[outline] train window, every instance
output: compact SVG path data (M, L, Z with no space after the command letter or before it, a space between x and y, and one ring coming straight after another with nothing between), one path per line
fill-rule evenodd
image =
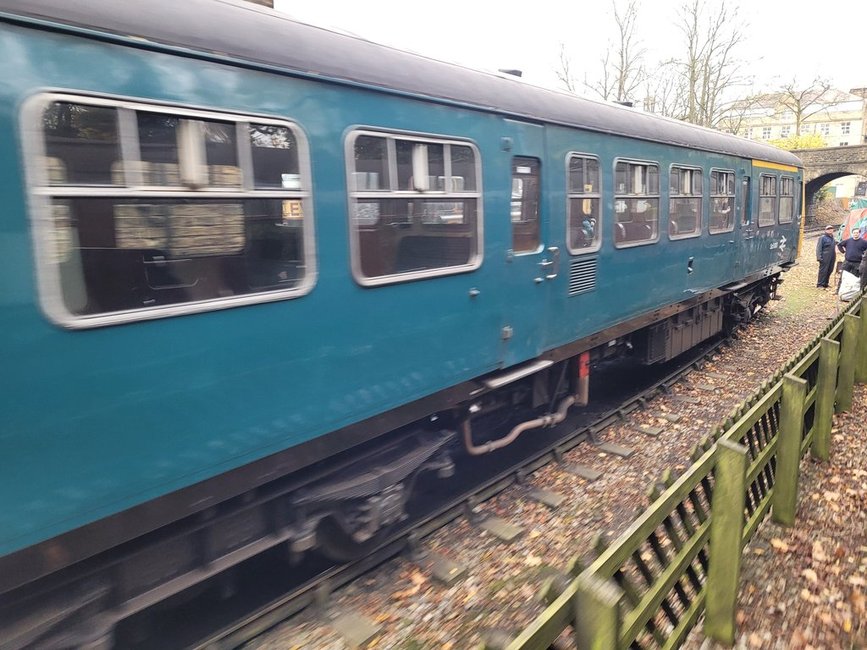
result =
M451 173L452 191L459 192L472 192L476 191L476 160L473 149L468 146L450 144L451 158Z
M779 223L791 223L794 218L795 201L794 198L794 179L790 177L780 177L780 184L779 213Z
M735 184L734 172L728 171L712 170L710 176L711 215L709 225L709 233L716 234L730 232L734 230Z
M777 193L777 176L762 174L760 178L760 199L758 223L759 227L774 225L776 221Z
M658 238L659 218L659 169L656 163L625 161L615 162L615 190L614 194L615 228L615 245L621 247L656 242Z
M751 181L750 177L743 177L741 183L741 198L740 202L741 218L741 225L746 226L750 224L752 219L751 210Z
M283 122L101 99L48 95L37 98L26 108L42 126L42 138L31 144L34 185L37 209L49 216L39 238L44 264L46 308L56 320L72 327L87 327L283 299L308 292L315 276L311 224L310 185L305 142L296 126ZM60 298L56 304L47 304L54 294Z
M169 114L136 111L142 185L149 186L231 188L241 188L241 173L238 164L238 151L235 123L188 119Z
M177 116L143 112L138 112L137 117L138 137L142 175L141 184L148 185L181 187L179 160L178 132L181 119Z
M670 198L669 203L669 238L674 239L680 239L698 236L701 231L703 199L703 175L701 169L676 166L672 166L670 170L669 187Z
M514 253L525 253L538 251L541 245L540 222L540 161L534 158L516 157L512 161L511 201L512 249Z
M480 193L477 186L478 158L475 148L465 143L429 137L356 131L347 141L348 176L350 180L350 205L352 240L352 264L357 280L365 286L461 272L477 268L480 263Z
M571 253L576 254L598 250L601 239L600 208L600 182L599 163L598 158L584 155L570 154L568 161L568 246Z
M389 189L388 143L386 138L366 135L356 137L354 151L354 166L352 175L353 183L352 189L362 192Z
M54 101L46 108L42 116L42 129L44 137L46 184L62 186L107 186L124 184L117 110L112 107L83 105L67 101Z
M299 146L294 134L290 128L278 125L252 123L249 127L249 132L254 180L254 187L258 189L280 189L297 190L301 188L301 181L299 171Z

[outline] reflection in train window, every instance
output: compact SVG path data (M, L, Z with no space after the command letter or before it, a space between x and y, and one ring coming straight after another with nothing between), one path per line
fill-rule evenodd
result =
M734 230L735 194L735 177L733 171L712 170L710 177L710 187L711 209L709 227L709 233L714 234L729 232Z
M123 184L122 177L119 183L117 171L121 171L121 152L117 110L111 107L84 105L67 101L56 101L47 106L42 116L42 127L45 144L45 169L48 185L91 186Z
M385 133L358 132L351 135L347 143L353 268L358 281L363 284L380 284L465 271L477 267L480 262L480 192L477 185L479 163L475 148L467 144L443 139Z
M698 236L701 230L703 199L703 175L701 169L676 166L672 166L670 170L669 185L669 223L668 230L670 239L679 239Z
M38 205L49 214L39 236L49 265L43 271L58 298L46 308L59 320L75 328L165 315L210 309L288 297L307 291L313 279L309 175L303 163L307 148L291 124L118 101L51 95L41 98L39 117L42 129L35 172Z
M568 158L568 248L573 255L598 250L601 241L600 204L600 183L599 162L596 157L574 154Z
M791 223L794 218L795 204L794 189L795 185L793 177L780 177L779 218L778 216L779 223Z
M760 199L758 223L759 227L774 225L776 221L777 189L777 177L775 176L762 174L760 178Z
M540 221L540 161L534 158L514 157L512 163L510 218L512 229L512 251L517 254L539 251L541 244Z
M659 226L659 169L657 163L618 160L615 165L614 209L615 214L614 233L615 246L622 247L654 242L658 240Z

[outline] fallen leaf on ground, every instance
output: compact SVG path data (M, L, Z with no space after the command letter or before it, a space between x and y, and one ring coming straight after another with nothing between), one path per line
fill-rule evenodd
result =
M821 562L827 562L828 558L824 551L823 545L819 541L815 541L812 546L812 552L811 554L814 561Z

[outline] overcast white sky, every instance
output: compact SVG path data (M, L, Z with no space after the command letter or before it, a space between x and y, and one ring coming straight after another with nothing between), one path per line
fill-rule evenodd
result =
M367 0L274 0L275 8L300 21L348 32L376 42L477 69L492 71L502 68L521 68L528 83L562 89L556 78L561 41L571 57L573 76L598 78L603 49L616 42L616 27L610 0ZM788 0L725 0L729 11L737 7L745 38L739 56L751 61L743 70L755 77L754 90L773 91L794 79L804 87L819 75L840 90L867 86L867 0L828 0L800 5ZM680 55L682 38L677 26L678 12L684 0L640 0L637 30L649 66L664 58ZM719 0L706 0L707 6L718 6Z

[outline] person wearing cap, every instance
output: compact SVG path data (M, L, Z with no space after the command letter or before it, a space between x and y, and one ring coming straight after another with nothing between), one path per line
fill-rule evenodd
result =
M859 268L862 258L867 250L867 240L863 239L860 228L852 228L850 237L842 241L838 244L838 248L844 253L844 261L842 270L847 271L860 278Z
M816 255L819 266L818 277L816 286L822 288L828 288L829 284L829 280L834 268L836 261L836 246L834 238L834 226L828 224L824 230L823 234L818 239L816 247Z

